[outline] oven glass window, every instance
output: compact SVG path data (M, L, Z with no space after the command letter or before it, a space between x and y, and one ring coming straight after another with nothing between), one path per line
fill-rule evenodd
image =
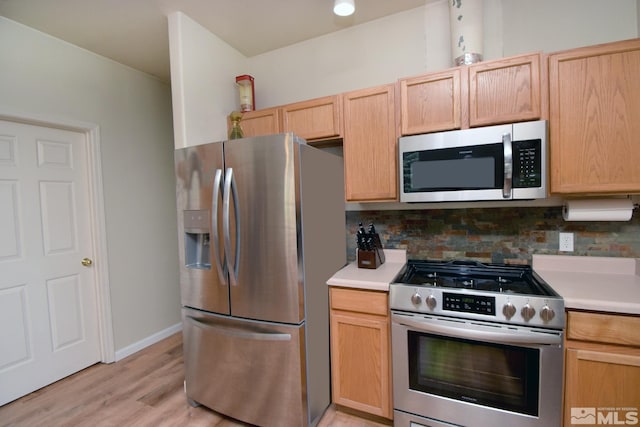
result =
M530 348L486 343L408 331L409 375L410 389L481 405L536 416L538 415L539 377L539 350Z

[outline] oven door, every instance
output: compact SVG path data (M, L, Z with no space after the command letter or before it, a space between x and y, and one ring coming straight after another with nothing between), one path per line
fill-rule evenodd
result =
M446 423L465 426L525 427L560 426L562 401L563 339L561 331L522 327L460 319L399 312L392 312L393 372L395 410Z

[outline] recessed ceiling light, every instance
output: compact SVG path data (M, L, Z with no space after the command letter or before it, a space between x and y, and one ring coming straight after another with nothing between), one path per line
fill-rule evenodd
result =
M355 9L354 0L335 0L333 10L336 15L341 16L348 16L354 13Z

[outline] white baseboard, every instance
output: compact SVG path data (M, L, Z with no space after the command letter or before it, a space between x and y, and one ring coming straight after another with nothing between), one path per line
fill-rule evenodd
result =
M116 362L125 358L141 350L166 338L182 330L182 323L180 322L132 344L115 352L115 360Z

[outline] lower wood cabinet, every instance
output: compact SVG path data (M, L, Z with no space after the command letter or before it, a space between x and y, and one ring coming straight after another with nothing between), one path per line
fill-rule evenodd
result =
M393 419L392 400L390 345L390 323L387 292L331 287L330 292L331 313L330 317L331 329L331 355L332 401L336 404L389 419Z
M637 424L640 420L640 335L640 317L636 316L589 312L568 311L565 371L564 426L569 427L576 424L585 424L586 421L593 420L589 425L610 424Z

